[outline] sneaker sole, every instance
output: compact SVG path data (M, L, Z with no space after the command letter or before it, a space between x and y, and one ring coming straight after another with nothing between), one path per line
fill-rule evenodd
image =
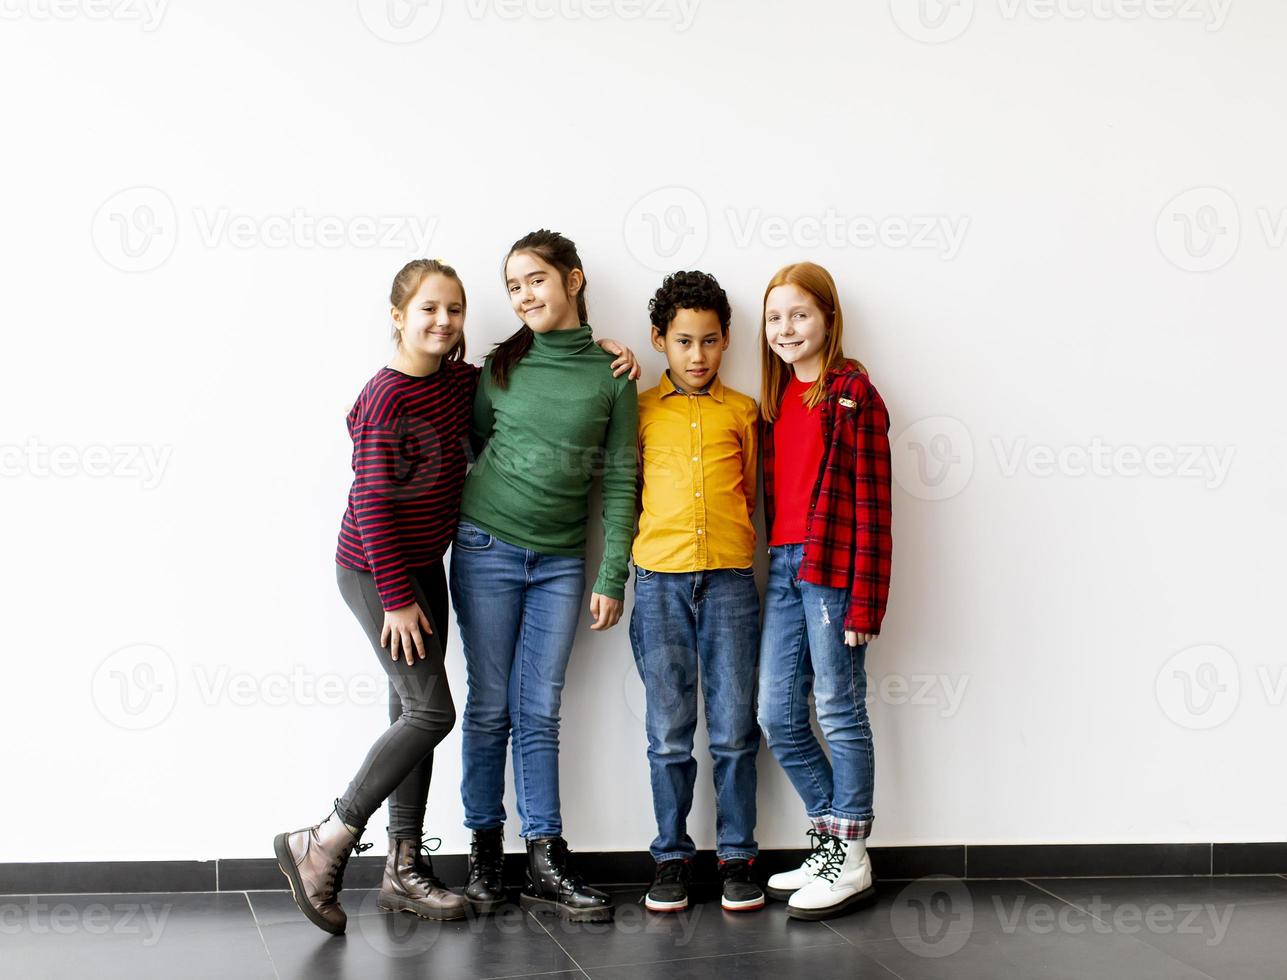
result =
M554 914L565 920L575 922L605 922L612 921L614 917L614 910L612 906L588 909L578 909L556 901L530 896L524 893L520 897L520 907L528 911Z
M732 912L749 912L762 909L765 905L765 901L763 896L757 899L742 901L731 901L721 898L721 906L724 910Z
M788 890L780 889L768 886L765 886L764 891L768 898L781 902L789 902L790 898L795 894L795 890Z
M677 902L655 902L645 897L645 907L650 911L658 913L663 913L684 911L690 906L687 898Z
M867 889L854 895L835 905L817 909L805 909L792 906L788 904L786 911L788 917L806 921L818 921L836 917L852 912L865 905L872 903L877 895L874 880L872 885Z
M437 909L427 908L409 900L399 897L386 897L381 895L377 897L377 905L380 909L391 912L410 912L424 919L438 921L452 921L466 918L466 912L464 908L450 909Z
M281 833L274 838L274 850L277 860L278 867L288 881L293 901L310 922L332 935L342 935L346 929L343 925L338 928L324 918L303 898L304 888L288 846L289 833Z

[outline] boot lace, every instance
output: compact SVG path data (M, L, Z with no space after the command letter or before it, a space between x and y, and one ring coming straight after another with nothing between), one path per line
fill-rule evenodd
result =
M548 844L550 861L558 873L557 885L561 890L572 892L580 891L584 886L584 882L580 875L570 869L568 860L570 852L565 840L557 838Z
M433 866L431 854L439 849L442 844L442 839L438 837L422 837L416 848L417 859L423 863L424 871L416 871L417 875L430 885L440 889L446 888L444 883L436 877ZM431 846L428 841L434 842Z
M822 862L816 873L817 877L833 884L838 876L845 861L847 851L843 841L839 838L827 833L821 833L819 837L819 847L828 849L822 857Z
M350 855L355 852L359 854L371 848L374 844L370 842L364 844L355 839L355 843L341 856L335 868L331 888L336 894L343 889L343 877ZM339 811L340 800L336 798L333 802L336 820L340 820Z

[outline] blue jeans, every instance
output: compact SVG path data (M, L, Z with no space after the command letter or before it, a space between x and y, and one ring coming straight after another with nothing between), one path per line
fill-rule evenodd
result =
M844 643L844 618L849 598L847 590L815 585L797 579L803 545L789 544L770 548L770 571L766 592L759 675L759 721L770 747L802 799L814 826L846 838L867 837L873 818L874 764L872 738L866 707L865 645L850 647ZM819 725L831 754L830 762L811 729L808 698L812 690Z
M523 838L561 837L558 756L561 695L585 587L585 559L537 553L506 543L468 521L460 520L454 540L450 565L450 590L461 634L467 669L468 691L461 724L463 761L462 792L466 827L477 830L501 828L506 818L503 803L506 751L511 735L517 804Z
M752 569L724 569L691 573L654 572L636 567L635 600L630 622L630 637L637 666L646 690L646 725L653 803L658 833L649 850L656 861L693 857L697 850L685 827L692 803L697 766L691 752L698 714L697 696L699 673L714 769L717 853L720 860L754 858L759 851L753 836L756 820L756 756L760 741L755 708L756 661L758 652L759 597Z

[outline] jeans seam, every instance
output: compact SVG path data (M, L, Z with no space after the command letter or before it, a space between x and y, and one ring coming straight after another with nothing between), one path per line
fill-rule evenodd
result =
M807 755L800 750L800 745L797 739L797 734L793 729L792 738L792 746L797 755L803 762L813 783L818 798L823 798L827 795L822 792L822 786ZM791 694L788 707L794 718L794 708L799 691L799 684L802 659L800 655L800 644L797 643L793 666ZM804 617L801 622L803 644L808 647L807 615L808 611L804 604L803 596L801 593L800 601ZM834 794L834 789L826 804L828 810ZM806 727L808 724L808 711L806 703L805 711L806 717ZM796 591L800 592L797 584ZM811 731L809 738L813 738Z

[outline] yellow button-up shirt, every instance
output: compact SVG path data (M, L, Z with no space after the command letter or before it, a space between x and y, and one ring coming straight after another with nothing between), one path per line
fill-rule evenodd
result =
M756 536L751 520L756 498L758 410L753 399L723 385L717 376L702 394L690 395L677 388L664 371L658 386L639 395L639 444L642 484L642 512L632 551L635 564L651 571L688 572L727 568L746 568L752 565Z

